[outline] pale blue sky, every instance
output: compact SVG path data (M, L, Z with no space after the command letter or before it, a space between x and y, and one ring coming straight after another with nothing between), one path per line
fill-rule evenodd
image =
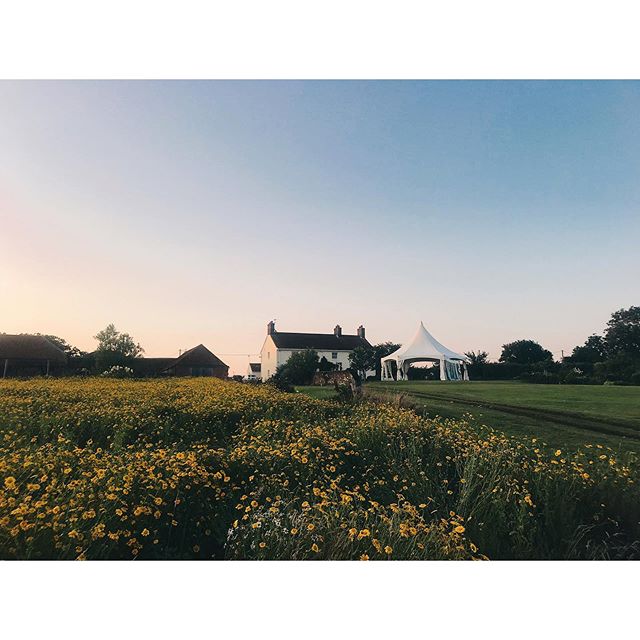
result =
M420 320L442 342L456 351L486 349L497 359L502 344L517 338L535 338L558 356L603 327L612 311L638 303L640 216L640 84L628 82L0 82L0 280L3 330L53 332L87 349L95 345L91 337L110 321L133 334L151 355L170 355L202 341L218 354L259 352L268 320L275 317L280 330L329 331L339 322L347 333L364 323L370 341L409 339ZM237 371L245 371L247 357L222 357Z

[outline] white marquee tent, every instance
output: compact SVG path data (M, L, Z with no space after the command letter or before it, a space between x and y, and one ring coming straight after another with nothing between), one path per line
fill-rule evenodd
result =
M436 361L440 362L440 380L469 380L467 365L470 361L467 357L452 351L440 343L429 333L421 322L419 328L410 342L404 345L399 349L381 360L383 381L393 381L392 364L394 360L397 365L397 380L406 380L410 364L415 362Z

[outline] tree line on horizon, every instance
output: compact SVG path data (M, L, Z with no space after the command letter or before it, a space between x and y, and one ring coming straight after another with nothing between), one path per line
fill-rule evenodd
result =
M602 335L594 334L588 337L584 344L576 346L570 356L554 362L553 354L533 339L522 339L504 344L498 362L491 362L486 351L471 351L464 353L470 359L470 376L477 379L520 379L534 382L597 383L640 384L640 305L613 312ZM47 338L67 355L71 370L100 373L128 367L145 353L143 347L128 333L118 331L111 322L94 336L98 343L96 350L91 353L83 351L57 336L49 334L38 334ZM315 351L309 350L293 354L289 361L277 369L274 382L284 387L310 383L316 371L331 371L335 366L324 358L319 358ZM389 340L369 347L357 347L350 355L351 371L363 382L367 371L375 371L374 379L381 379L381 360L402 346ZM409 379L439 379L439 366L437 362L431 367L410 367Z
M584 344L576 346L570 355L556 362L552 353L535 340L523 339L504 344L498 362L491 362L487 351L471 351L464 353L470 360L469 370L471 377L477 379L519 379L530 382L544 383L599 384L605 383L622 384L640 384L640 306L633 306L628 309L621 309L613 313L602 336L595 334L588 337ZM284 388L294 385L310 384L315 372L332 370L333 365L324 358L320 359L314 350L293 353L289 361L278 368L274 382ZM363 382L368 371L375 371L374 379L381 379L381 359L397 350L401 345L389 341L366 347L357 347L350 355L351 370ZM439 363L429 367L410 367L408 380L439 379Z

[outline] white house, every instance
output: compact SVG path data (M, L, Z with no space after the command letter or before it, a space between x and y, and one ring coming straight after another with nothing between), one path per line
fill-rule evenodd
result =
M363 326L358 327L356 335L343 334L340 326L336 325L333 332L328 334L281 332L275 330L275 321L270 321L267 326L267 335L261 351L261 372L263 381L273 376L278 366L287 362L294 352L312 349L318 353L319 358L325 357L330 363L336 364L338 369L342 370L350 368L349 355L356 347L371 347L365 336L365 330Z
M247 371L246 380L261 380L261 363L249 363Z

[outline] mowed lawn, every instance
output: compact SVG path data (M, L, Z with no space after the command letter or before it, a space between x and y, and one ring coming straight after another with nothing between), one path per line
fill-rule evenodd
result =
M432 381L413 382L369 383L365 386L366 392L375 395L401 395L421 409L430 417L459 418L470 414L476 422L515 436L536 437L550 445L574 449L587 443L607 445L616 450L640 452L640 387L576 385L545 385L506 381L487 382L473 381L467 383ZM328 388L304 388L309 394L330 397L332 390Z

